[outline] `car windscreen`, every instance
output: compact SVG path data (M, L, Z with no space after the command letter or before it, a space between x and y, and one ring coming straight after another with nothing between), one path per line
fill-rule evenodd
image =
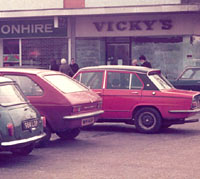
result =
M14 105L16 104L27 103L27 102L24 97L23 97L18 89L15 85L8 84L6 85L0 85L0 105L5 106Z
M155 74L149 75L150 80L154 83L159 90L168 89L174 88L173 87L170 83L163 75L159 73L160 74L153 73Z
M83 91L87 91L88 89L77 82L66 76L62 75L47 75L43 77L48 81L54 86L60 90L65 93L78 92Z
M198 69L195 68L193 69L189 69L185 70L181 76L180 76L179 80L200 80L200 69L196 68Z

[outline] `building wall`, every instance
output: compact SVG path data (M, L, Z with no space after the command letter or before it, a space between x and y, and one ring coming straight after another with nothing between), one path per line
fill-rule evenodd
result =
M1 6L0 5L0 10L4 11L9 10L25 10L42 9L60 8L63 8L63 0L0 0Z
M128 6L145 5L152 5L169 4L180 4L181 2L181 0L133 0L135 1L131 0L85 0L85 7L106 7L110 6L108 7L117 6Z

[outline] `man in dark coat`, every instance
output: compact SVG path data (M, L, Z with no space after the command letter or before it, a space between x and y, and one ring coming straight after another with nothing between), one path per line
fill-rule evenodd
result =
M59 68L59 71L66 74L71 77L75 74L74 73L70 67L67 63L66 59L64 58L61 59L61 64Z
M75 63L75 59L73 58L72 57L70 66L72 70L74 73L74 74L78 71L79 67L77 63Z
M56 62L56 60L51 60L50 66L50 70L59 71L59 66Z
M139 58L141 65L141 66L145 67L152 68L151 63L147 61L145 56L143 55L142 54Z

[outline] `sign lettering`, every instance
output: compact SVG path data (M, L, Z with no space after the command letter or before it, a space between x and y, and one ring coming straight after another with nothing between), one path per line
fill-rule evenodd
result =
M159 27L161 31L162 30L169 30L173 27L172 24L172 20L170 19L162 19L158 20L147 20L139 21L141 20L133 21L121 21L115 22L111 21L105 22L107 21L99 22L93 22L93 23L95 27L98 32L107 31L116 31L114 30L121 31L127 31L125 30L132 31L140 31L144 30L148 31L152 31Z
M2 37L4 38L9 37L7 38L14 37L36 37L41 36L39 37L54 36L67 36L67 23L65 18L61 18L63 19L59 19L59 26L58 28L54 28L54 23L53 19L27 20L22 20L12 21L14 20L6 21L0 21L0 38Z

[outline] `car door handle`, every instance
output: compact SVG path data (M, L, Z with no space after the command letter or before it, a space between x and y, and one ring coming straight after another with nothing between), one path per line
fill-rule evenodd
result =
M138 94L138 92L130 92L133 94Z
M99 95L103 94L100 92L99 92L95 92Z

